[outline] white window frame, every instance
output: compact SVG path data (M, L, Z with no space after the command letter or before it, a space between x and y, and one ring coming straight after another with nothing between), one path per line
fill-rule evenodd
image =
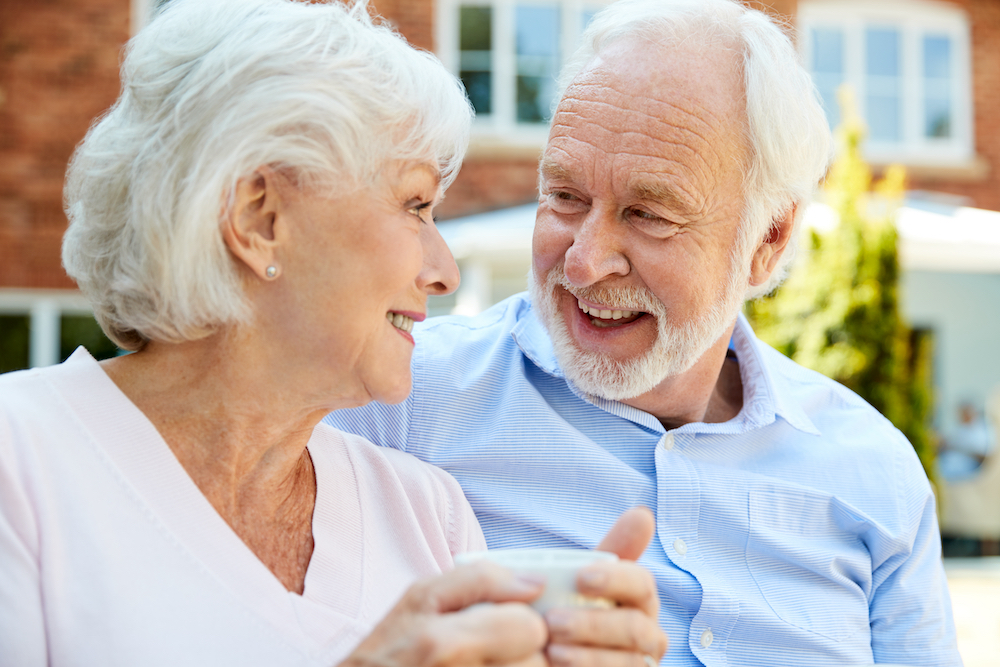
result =
M811 67L812 29L819 27L843 29L844 38L845 78L854 90L859 114L866 118L864 43L864 28L884 26L899 29L902 41L901 75L902 85L902 122L900 142L880 142L871 138L866 141L864 150L867 160L879 164L894 162L915 166L965 167L975 161L969 22L964 11L953 5L926 0L808 0L799 3L798 18L801 53L807 68ZM953 49L951 68L952 136L947 138L929 138L924 136L923 96L922 39L926 34L945 35L950 39Z
M582 32L581 18L584 11L596 11L609 4L611 0L438 0L435 4L435 40L438 56L448 69L458 76L459 70L459 7L464 6L492 7L491 37L493 58L491 102L492 109L489 116L477 117L473 126L473 141L537 148L545 144L548 132L548 123L519 123L516 119L516 57L514 41L514 24L515 8L519 5L560 6L560 67L579 45L579 37Z
M29 368L56 365L60 360L60 320L63 315L94 315L88 300L77 290L29 289L0 289L0 315L28 316L29 320Z

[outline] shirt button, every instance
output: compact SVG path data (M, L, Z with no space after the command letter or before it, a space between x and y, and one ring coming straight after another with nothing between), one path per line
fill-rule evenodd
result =
M673 546L675 550L679 555L684 556L687 552L687 548L686 543L681 539L679 538L674 541Z
M662 437L661 442L663 448L668 451L674 447L674 437L672 433L667 433Z
M712 644L714 637L711 629L706 629L702 634L700 640L701 646L704 648L708 648Z

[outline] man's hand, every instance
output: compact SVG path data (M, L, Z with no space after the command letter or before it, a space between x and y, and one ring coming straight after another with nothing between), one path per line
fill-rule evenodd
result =
M648 657L658 663L667 650L668 638L658 625L659 602L654 579L646 569L633 562L640 557L655 532L655 520L649 509L638 507L626 511L613 526L597 549L616 553L622 561L596 563L581 570L577 579L578 590L583 594L611 599L619 606L613 609L567 608L550 610L546 615L551 642L546 652L552 667L650 667Z
M415 583L386 617L339 667L476 667L482 665L528 667L547 667L542 651L548 637L544 620L525 603L537 598L543 588L543 582L520 577L494 564L485 561L457 568L440 576Z

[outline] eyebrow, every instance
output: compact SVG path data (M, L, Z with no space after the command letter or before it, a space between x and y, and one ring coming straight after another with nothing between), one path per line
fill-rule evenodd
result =
M639 199L659 202L681 213L691 213L692 206L688 198L680 191L661 181L646 179L642 179L634 182L630 185L630 189Z
M646 177L632 178L629 188L633 196L640 200L653 201L661 203L672 209L684 214L691 213L694 207L684 193L664 182ZM543 180L573 181L573 172L547 156L543 156L539 166L539 172Z
M570 171L547 156L543 156L539 166L539 172L542 178L554 180L572 180L572 175Z

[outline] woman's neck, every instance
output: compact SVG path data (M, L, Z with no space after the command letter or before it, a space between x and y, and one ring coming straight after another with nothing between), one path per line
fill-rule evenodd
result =
M316 494L316 480L306 446L317 423L329 411L323 406L304 405L295 387L282 386L282 373L249 345L231 335L219 334L206 339L178 344L149 343L142 351L102 362L102 367L118 387L150 420L204 496L262 562L278 577L288 590L301 592L312 548L311 520Z

